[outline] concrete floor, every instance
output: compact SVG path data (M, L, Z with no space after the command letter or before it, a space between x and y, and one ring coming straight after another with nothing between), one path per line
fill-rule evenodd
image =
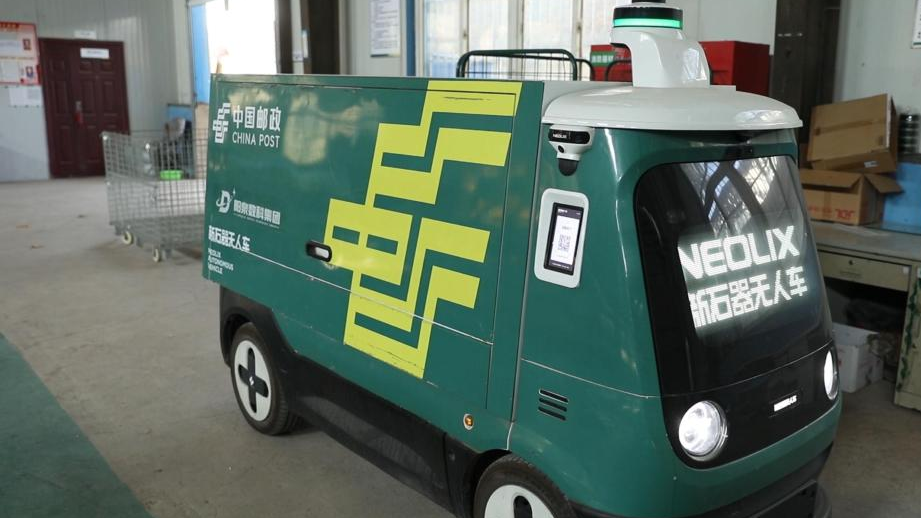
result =
M0 185L0 331L15 346L120 477L155 517L240 516L444 517L447 513L320 433L307 430L288 437L268 438L253 432L240 417L230 386L229 372L220 360L217 342L217 287L202 279L198 260L178 254L163 264L153 264L148 253L118 243L108 224L104 183L97 179ZM921 414L891 405L892 384L880 383L845 399L845 410L836 446L822 479L835 506L835 518L905 518L921 516Z

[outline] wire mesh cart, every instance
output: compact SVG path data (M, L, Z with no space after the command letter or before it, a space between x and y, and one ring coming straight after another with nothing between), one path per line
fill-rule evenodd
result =
M110 223L124 243L152 249L153 261L159 262L177 248L199 248L203 237L207 140L206 136L194 137L189 131L172 138L160 132L135 132L131 134L103 132L102 136Z
M456 68L456 77L488 79L579 81L583 79L594 80L594 70L589 61L575 56L565 49L504 49L500 50L476 50L467 52L459 58Z

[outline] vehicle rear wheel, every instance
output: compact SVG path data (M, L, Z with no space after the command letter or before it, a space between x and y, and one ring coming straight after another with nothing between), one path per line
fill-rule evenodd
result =
M479 480L474 499L474 517L479 518L575 518L574 512L566 499L557 487L544 475L532 465L512 454L498 460L488 467Z
M246 421L256 430L267 435L279 435L293 430L298 425L298 418L290 411L278 377L278 372L273 363L265 342L255 326L251 323L246 323L239 328L233 338L231 353L232 362L231 367L232 384L239 407Z

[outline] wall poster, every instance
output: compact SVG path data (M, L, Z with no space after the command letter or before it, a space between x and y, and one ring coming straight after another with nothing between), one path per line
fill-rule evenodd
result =
M370 36L371 57L399 56L401 51L401 39L400 6L401 0L371 0L370 13Z
M917 5L914 18L912 40L912 48L917 49L921 49L921 0L917 0Z
M38 43L35 24L14 22L6 22L0 21L0 84L11 85L40 85Z

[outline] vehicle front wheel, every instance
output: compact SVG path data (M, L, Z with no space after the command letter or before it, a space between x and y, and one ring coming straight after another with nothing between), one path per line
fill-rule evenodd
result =
M498 460L488 467L479 480L474 499L474 517L479 518L575 518L574 512L563 494L546 476L529 463L513 455L509 455Z
M235 396L244 418L255 430L268 435L279 435L290 431L298 425L298 418L290 412L276 369L262 336L252 323L246 323L239 328L233 337L231 373Z

